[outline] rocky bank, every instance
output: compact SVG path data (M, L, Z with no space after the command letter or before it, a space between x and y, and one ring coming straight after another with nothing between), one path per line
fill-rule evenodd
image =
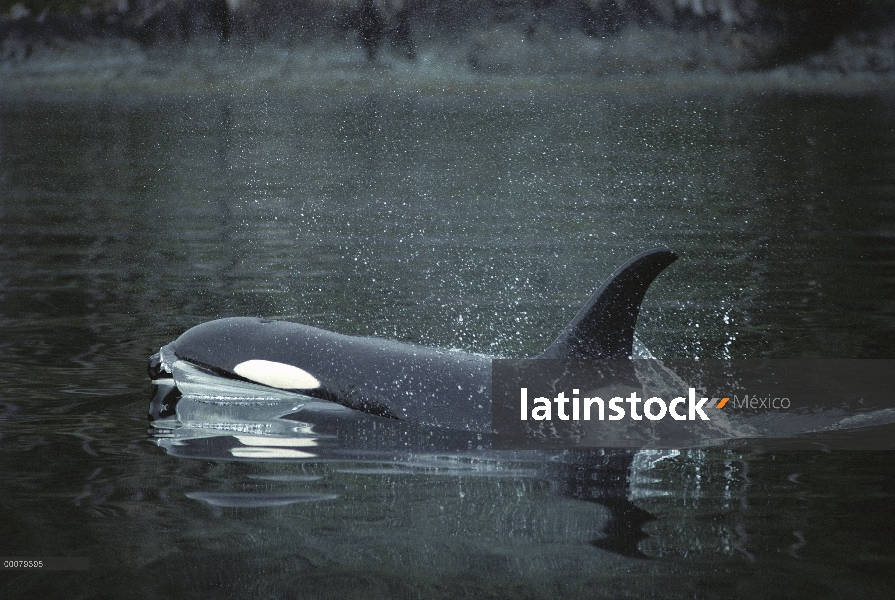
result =
M345 73L366 66L403 70L422 68L465 76L499 76L503 75L615 77L666 76L726 76L770 73L806 76L873 78L876 88L895 81L895 0L868 0L813 2L806 0L308 0L300 3L281 0L121 0L82 5L76 0L0 2L0 77L13 87L57 74L100 70L111 78L124 76L146 79L182 76L220 82L239 76L242 69L267 70L267 80L282 81L294 68ZM247 66L246 57L262 62ZM254 73L246 82L266 76Z

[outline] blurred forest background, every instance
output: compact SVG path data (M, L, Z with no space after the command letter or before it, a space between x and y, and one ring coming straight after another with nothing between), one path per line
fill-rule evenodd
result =
M265 44L292 48L304 44L329 44L355 47L362 60L415 60L427 47L451 45L470 68L489 71L585 71L601 73L691 71L713 69L728 72L753 71L802 62L821 69L843 72L895 73L895 0L0 0L0 62L22 63L38 49L81 40L125 39L147 48L171 48L200 42L249 47Z

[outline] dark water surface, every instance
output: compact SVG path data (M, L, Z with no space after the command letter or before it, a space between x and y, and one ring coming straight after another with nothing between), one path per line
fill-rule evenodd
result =
M727 448L581 457L505 454L428 444L393 447L361 442L341 459L322 460L288 434L297 423L268 416L218 415L217 427L170 434L148 428L146 358L190 326L221 316L254 315L282 317L338 331L511 357L535 355L551 342L608 272L641 250L666 244L682 256L650 289L637 327L640 338L656 357L751 358L895 358L895 114L891 97L847 98L776 96L482 94L469 95L409 94L252 99L212 98L161 101L6 103L0 107L0 556L89 557L90 570L0 574L0 597L260 597L302 598L793 597L890 598L895 585L895 457L891 452L738 450Z

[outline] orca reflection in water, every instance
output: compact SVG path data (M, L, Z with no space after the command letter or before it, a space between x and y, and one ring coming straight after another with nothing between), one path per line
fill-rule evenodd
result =
M220 319L193 327L149 359L149 374L158 387L150 409L150 419L174 417L178 395L248 399L296 398L310 401L285 418L312 423L314 432L337 442L341 458L350 455L352 450L412 449L417 452L458 452L490 447L491 419L491 357L463 352L428 348L377 338L347 336L296 323L254 318ZM615 271L539 358L560 359L628 359L632 354L635 324L648 285L678 257L668 249L658 248L634 257ZM590 452L551 456L549 477L557 481L555 488L565 496L601 503L611 512L602 538L593 544L625 555L640 556L635 544L645 536L639 527L651 517L627 499L627 471L635 454L629 450L598 456ZM341 410L325 410L327 404Z

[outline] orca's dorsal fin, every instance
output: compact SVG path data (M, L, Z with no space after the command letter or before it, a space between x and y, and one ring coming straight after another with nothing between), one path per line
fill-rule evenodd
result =
M664 269L677 259L677 254L666 248L656 248L643 253L630 260L616 270L600 287L558 337L538 358L559 359L627 359L632 353L634 331L640 306L649 285Z

